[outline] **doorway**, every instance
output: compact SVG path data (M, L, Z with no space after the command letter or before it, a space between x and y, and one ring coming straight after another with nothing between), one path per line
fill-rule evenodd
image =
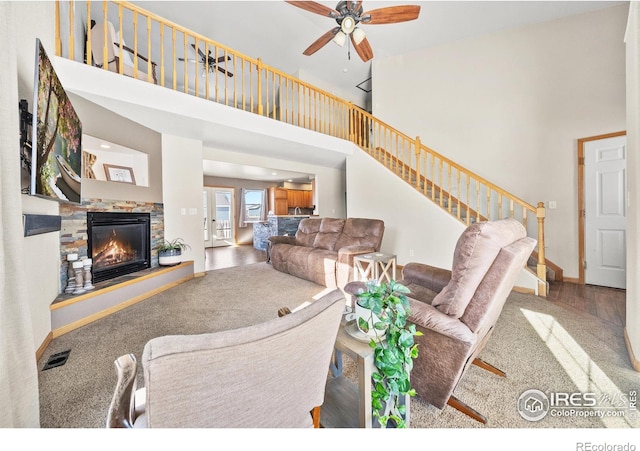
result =
M626 289L626 220L627 198L626 161L626 132L617 132L578 140L579 254L579 283L623 289Z
M235 244L234 213L235 197L233 188L221 187L205 187L203 194L204 228L204 240L205 248L214 247L230 246Z

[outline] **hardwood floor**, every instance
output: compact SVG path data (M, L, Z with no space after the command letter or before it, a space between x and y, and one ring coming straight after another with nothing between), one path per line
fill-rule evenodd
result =
M615 327L625 327L626 309L626 290L589 285L581 285L563 282L551 282L548 300L585 314L595 316ZM224 247L210 248L205 249L205 271L266 261L266 252L254 249L252 245L240 245Z
M626 317L626 290L598 286L590 285L584 285L562 282L552 282L550 285L548 300L561 304L568 308L576 310L599 318L615 326L625 327Z

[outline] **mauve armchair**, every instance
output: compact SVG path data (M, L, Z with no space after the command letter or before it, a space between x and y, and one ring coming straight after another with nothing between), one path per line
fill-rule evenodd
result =
M478 357L490 338L508 296L512 290L517 276L523 269L536 243L534 239L527 237L524 226L513 218L472 224L462 234L458 240L454 251L452 271L414 262L406 264L402 270L402 278L399 282L408 287L411 314L408 319L423 334L414 338L419 350L411 375L411 383L419 398L441 410L448 404L484 424L487 420L483 415L455 397L453 392L471 364L475 364L499 376L506 376L504 372L483 361ZM367 287L363 282L351 282L344 288L347 293L356 295Z
M521 223L512 219L473 223L463 233L456 244L451 271L441 269L418 263L409 263L402 268L402 282L411 290L410 299L411 315L409 319L423 335L415 338L419 348L419 355L414 364L411 381L419 397L441 410L447 404L485 424L485 417L455 397L453 393L457 385L469 367L473 363L504 378L505 373L478 358L490 338L507 298L514 286L517 276L523 269L536 243L535 239L526 236L526 230Z
M324 401L325 386L331 358L344 307L344 295L338 288L307 306L285 316L244 328L199 335L165 336L152 339L145 345L142 357L145 387L135 391L136 359L132 354L123 356L115 361L118 379L108 414L106 427L207 428L282 428L319 427L320 407Z

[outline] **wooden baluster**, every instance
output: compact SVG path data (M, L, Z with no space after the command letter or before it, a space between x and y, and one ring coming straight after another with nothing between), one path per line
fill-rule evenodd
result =
M172 26L172 53L173 79L173 90L177 90L177 65L176 60L177 62L176 45L176 28Z
M480 199L481 195L480 190L480 182L478 179L476 182L476 198L477 196L476 203L476 221L479 222L480 220Z
M73 1L69 1L69 59L73 60L75 59L74 38L74 13L75 5Z
M188 71L187 53L188 49L187 46L188 42L188 38L187 34L183 31L183 50L185 55L183 64L184 70L184 93L188 93L188 80L189 82ZM195 66L197 70L198 63L198 55L196 50L195 62Z
M545 284L539 283L539 296L547 297L546 276L545 244L544 231L544 227L545 211L544 202L539 202L536 211L538 227L538 252L537 275Z
M108 27L106 26L108 19L108 5L107 1L103 1L103 14L105 26L103 28L103 46L102 50L103 54L103 69L108 71L108 49L107 45L108 39Z
M91 6L92 2L87 0L86 4L87 14L87 29L86 52L86 65L92 66L92 36L91 19ZM56 1L56 10L58 7L58 1Z
M502 219L502 203L503 197L502 193L499 193L498 196L498 219Z
M151 17L147 16L147 82L153 82L152 54L151 47Z
M195 58L194 73L195 93L194 93L196 97L199 97L199 77L200 71L199 64L200 66L199 55L199 41L197 37L194 37L195 53L196 54ZM208 64L205 60L202 64L206 75L205 76L208 80ZM207 55L206 51L204 55ZM186 52L185 54L185 60L186 58Z
M262 62L261 58L258 58L257 71L257 89L258 95L257 93L258 99L257 98L258 106L258 113L259 115L263 115L262 92L261 71L262 73Z
M123 12L122 5L118 4L118 16L119 36L117 37L118 41L118 56L119 60L118 69L118 73L122 75L124 72L124 38L122 34L123 24ZM134 66L134 76L137 76L137 59L136 57L137 53L134 49L134 57L135 61ZM134 43L137 35L134 23ZM106 21L106 15L105 17L105 23Z
M459 168L457 168L457 177L456 175L457 181L457 217L460 221L461 219L461 209L462 211L461 199L462 195L461 194L461 176L460 174L461 172Z
M443 196L444 198L443 191L443 161L441 158L439 161L439 176L438 180L439 186L439 204L442 208L443 204Z
M138 17L138 11L135 9L133 19L133 29L134 49L133 47L134 52L133 56L134 64L134 78L138 78L138 41L137 37ZM122 39L118 39L120 40L120 56L122 57ZM120 68L120 73L123 74L123 69L122 58L121 60ZM122 30L122 28L119 29Z
M165 85L165 60L164 37L164 23L160 22L159 24L160 28L160 81L160 85L164 87Z
M60 7L59 0L55 1L55 54L58 56L62 56L62 48L61 33L60 24L61 20L60 13Z
M416 174L415 187L420 188L420 175L421 177L420 168L420 163L421 143L420 138L418 135L415 140L415 146L416 168Z
M450 162L448 165L448 182L447 186L448 190L448 203L447 208L448 206L448 212L451 213L452 211L452 182L451 184L452 176L452 170Z

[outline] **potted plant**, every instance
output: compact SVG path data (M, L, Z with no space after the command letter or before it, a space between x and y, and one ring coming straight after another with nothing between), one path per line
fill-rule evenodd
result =
M190 249L190 246L181 238L177 238L171 241L164 239L157 248L159 259L159 265L164 266L172 266L181 263L182 259L181 255L183 251Z
M383 427L390 426L401 428L406 427L405 415L406 409L404 402L405 396L415 396L416 392L410 386L410 374L413 367L413 361L418 355L418 349L413 337L421 335L414 324L407 324L407 318L410 313L409 303L405 294L411 292L403 285L393 280L388 283L379 284L372 282L366 283L367 289L356 295L356 305L369 311L369 318L358 317L358 327L371 337L371 325L373 325L373 336L369 344L374 350L374 361L377 371L373 373L372 402L373 413Z

